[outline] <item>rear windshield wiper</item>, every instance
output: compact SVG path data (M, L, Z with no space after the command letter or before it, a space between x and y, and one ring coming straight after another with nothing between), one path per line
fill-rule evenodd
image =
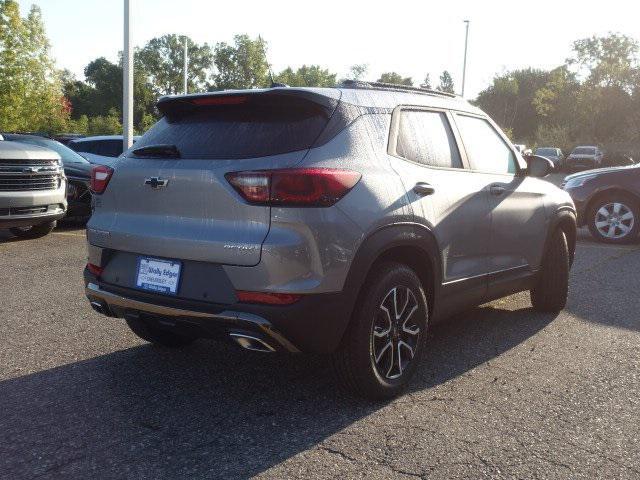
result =
M133 154L140 157L148 157L171 158L181 158L180 152L176 146L171 144L154 144L138 148L133 150Z

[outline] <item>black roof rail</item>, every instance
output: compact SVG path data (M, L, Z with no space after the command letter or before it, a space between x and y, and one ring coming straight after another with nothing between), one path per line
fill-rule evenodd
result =
M342 88L361 89L367 89L391 91L398 91L412 93L418 93L422 94L443 96L451 98L458 98L458 95L451 93L419 87L410 86L401 84L395 84L379 82L374 82L355 80L344 80L337 86Z

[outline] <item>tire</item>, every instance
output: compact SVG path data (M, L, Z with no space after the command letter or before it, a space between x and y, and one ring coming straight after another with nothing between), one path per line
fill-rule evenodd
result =
M28 227L15 227L9 229L11 233L15 236L19 238L26 239L34 239L46 236L56 227L57 223L56 221L53 221L45 223Z
M139 319L127 318L126 321L130 329L140 338L153 344L165 347L174 348L184 347L189 345L195 341L195 338L177 334L161 329Z
M592 236L599 241L612 244L622 244L630 242L637 238L640 231L640 201L629 195L621 192L619 193L611 193L598 198L592 204L587 213L587 225Z
M413 270L405 265L393 262L386 262L377 266L369 275L361 292L349 326L338 349L332 356L332 363L339 383L349 391L359 396L375 400L394 398L405 389L420 362L423 353L428 327L428 307L424 289L419 278Z
M553 235L542 262L542 266L536 286L530 292L531 300L533 307L536 311L548 313L558 313L565 307L568 295L568 288L570 264L570 257L565 233L561 229L557 229Z

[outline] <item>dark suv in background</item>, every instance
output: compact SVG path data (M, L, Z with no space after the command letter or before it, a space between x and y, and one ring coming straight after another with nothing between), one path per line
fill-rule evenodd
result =
M531 156L528 165L497 126L481 111L454 95L393 85L347 82L340 88L274 88L161 98L157 106L164 117L113 165L93 167L94 211L88 226L89 262L85 271L86 294L93 308L107 316L124 318L136 335L157 344L179 348L200 337L227 338L250 350L330 353L339 379L353 391L368 397L387 398L401 392L415 371L425 348L429 325L467 308L517 292L530 290L534 309L557 313L566 303L569 270L575 246L575 210L569 195L541 178L553 168L548 159Z

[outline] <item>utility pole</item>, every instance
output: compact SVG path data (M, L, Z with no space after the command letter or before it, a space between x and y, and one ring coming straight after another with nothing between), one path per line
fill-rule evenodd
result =
M188 68L189 64L188 57L188 38L185 34L184 39L184 65L183 70L184 70L183 89L185 96L188 92Z
M470 20L463 20L466 25L465 45L464 52L463 74L462 79L462 88L461 95L464 99L465 91L466 76L467 62L468 42L469 34L469 28Z
M123 145L126 152L133 144L133 51L131 40L131 25L130 0L124 0L124 39L123 62Z

